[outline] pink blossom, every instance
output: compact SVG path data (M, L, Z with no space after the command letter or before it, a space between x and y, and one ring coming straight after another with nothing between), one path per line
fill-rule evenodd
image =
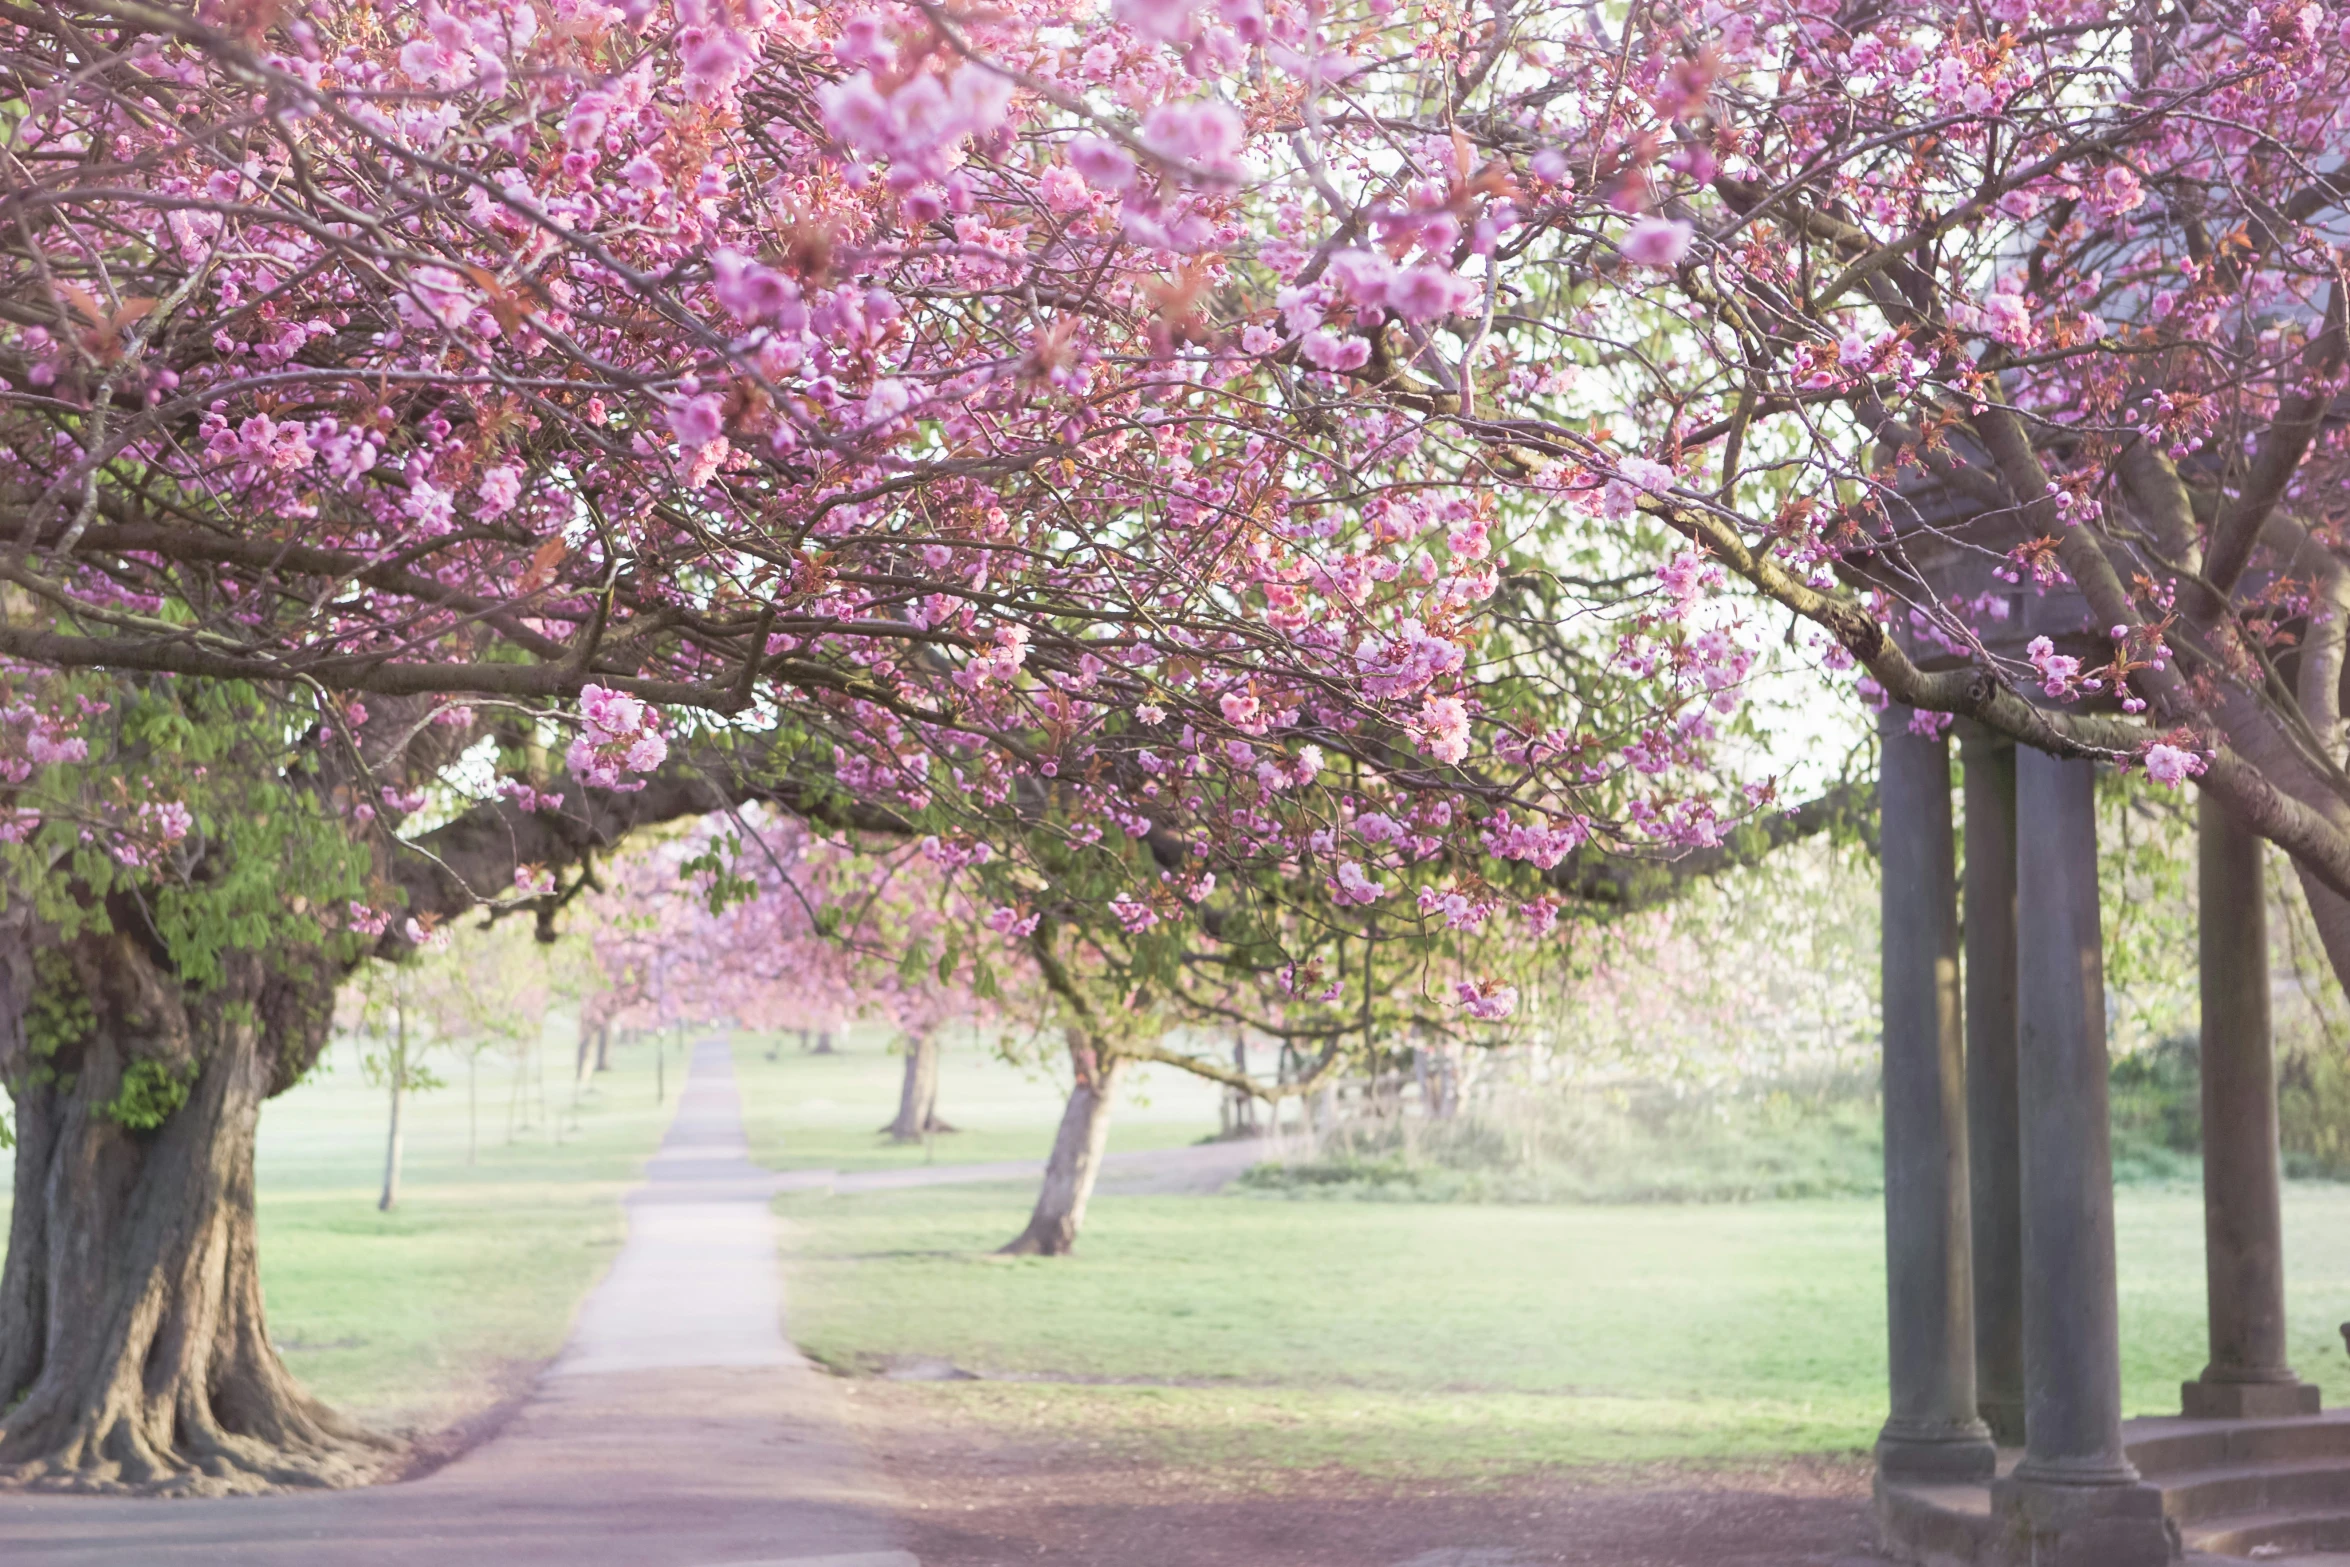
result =
M658 730L658 718L641 699L590 683L581 692L582 731L572 742L566 754L567 765L585 784L609 789L619 787L623 773L652 771L666 759L668 745Z
M848 19L832 46L835 58L843 65L853 70L877 68L887 64L890 57L886 34L887 20L878 14L867 13Z
M406 288L397 301L402 318L415 326L437 325L453 329L465 325L476 306L463 277L448 268L428 265L416 269L408 279Z
M80 737L57 737L42 725L36 725L27 735L25 741L25 757L38 767L62 763L76 763L86 760L88 753L88 742Z
M2146 198L2142 184L2135 172L2126 165L2117 163L2106 167L2090 188L2089 203L2094 210L2106 216L2117 216L2134 210L2143 204Z
M789 278L732 249L722 248L712 254L713 290L721 305L744 324L768 320L800 298L799 286Z
M948 81L948 92L957 133L967 135L984 135L1005 122L1014 92L1014 83L1008 75L977 61L967 61L956 69Z
M2057 699L2070 699L2075 693L2074 688L2080 672L2079 658L2056 653L2051 639L2045 635L2032 639L2027 648L2027 658L2042 679L2044 695Z
M1084 210L1092 204L1092 195L1083 178L1075 169L1062 165L1048 167L1038 181L1038 194L1048 210L1058 214L1066 214Z
M1413 724L1423 749L1436 761L1456 764L1467 756L1470 729L1468 712L1464 701L1457 697L1430 697L1425 700Z
M1628 260L1638 264L1661 268L1677 267L1690 250L1695 232L1689 223L1649 216L1635 223L1620 247L1621 254Z
M1666 464L1638 456L1623 458L1617 465L1619 474L1628 482L1643 490L1661 494L1670 490L1675 482L1674 471Z
M1463 308L1476 294L1476 285L1440 266L1423 265L1397 273L1386 287L1386 303L1408 322L1424 322L1450 315Z
M2170 788L2178 788L2188 777L2201 775L2208 766L2202 757L2190 751L2164 743L2156 743L2148 748L2142 760L2149 778Z
M711 105L725 103L739 83L747 76L759 53L756 38L726 25L700 30L682 29L680 38L686 96L696 104Z
M601 143L608 127L613 106L611 99L602 93L591 92L583 95L573 103L565 118L563 132L564 143L574 151L592 151Z
M562 802L559 794L539 792L526 782L512 778L503 778L498 781L497 792L502 796L511 799L518 809L526 813L559 809Z
M1340 903L1353 905L1368 904L1377 900L1385 891L1383 884L1368 876L1359 862L1349 860L1340 863L1331 886L1332 893Z
M1193 17L1200 7L1201 0L1111 0L1112 19L1143 37L1166 42L1180 41L1191 28Z
M1104 138L1089 135L1076 137L1068 146L1069 165L1091 186L1108 194L1118 194L1129 190L1135 182L1136 166L1133 157L1115 143Z
M2016 348L2029 348L2035 339L2036 331L2028 307L2019 296L2006 292L1996 292L1984 301L1977 314L1983 329L1996 340Z
M1040 921L1040 916L1034 913L1023 915L1015 907L999 906L986 916L984 923L992 930L1009 938L1025 937L1033 933Z
M1243 43L1252 44L1262 42L1267 35L1265 16L1262 0L1217 0L1217 16Z
M194 828L194 814L183 801L143 802L139 808L139 817L165 845L184 840Z
M891 148L898 132L897 119L889 100L882 96L869 73L860 72L844 81L820 87L817 95L827 128L847 147L871 154L886 154Z
M1150 112L1143 125L1143 141L1157 154L1172 161L1193 164L1213 173L1226 174L1237 172L1237 156L1243 142L1244 126L1238 114L1224 104L1209 99L1163 104Z
M1364 338L1336 333L1324 328L1317 328L1304 336L1300 352L1311 364L1328 371L1339 372L1360 367L1368 361L1370 344Z
M1909 734L1927 739L1940 739L1953 725L1956 719L1954 714L1924 709L1912 709L1906 726Z
M520 495L523 473L520 467L510 464L499 464L486 469L477 483L475 513L479 519L490 520L505 514L513 508Z
M671 404L667 413L667 423L683 449L689 453L695 452L720 438L723 433L724 398L714 393L706 393Z
M1515 987L1487 979L1473 982L1461 980L1455 988L1465 1013L1480 1020L1496 1021L1510 1016L1516 1009L1518 993Z
M1348 300L1358 306L1373 306L1386 302L1390 281L1394 274L1393 265L1384 254L1359 248L1342 250L1331 255L1327 272L1340 286Z
M454 530L454 495L420 477L412 480L408 492L401 502L401 510L415 522L419 532L428 537L444 535Z

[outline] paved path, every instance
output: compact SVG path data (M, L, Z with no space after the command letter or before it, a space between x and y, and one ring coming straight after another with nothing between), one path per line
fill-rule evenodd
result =
M0 1495L0 1562L9 1567L604 1567L918 1567L889 1525L889 1496L835 1420L837 1393L785 1341L769 1202L778 1178L747 1161L730 1053L715 1042L698 1046L676 1119L630 1205L629 1237L606 1280L589 1296L567 1348L514 1419L495 1439L421 1481L360 1490L194 1501Z

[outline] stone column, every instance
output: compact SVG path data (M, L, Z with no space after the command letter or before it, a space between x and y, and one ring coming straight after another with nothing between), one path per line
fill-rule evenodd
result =
M1996 1444L2020 1447L2024 1440L2024 1400L2020 1170L2018 1146L2015 748L1974 724L1961 724L1965 811L1964 912L1966 1076L1978 1408Z
M1883 1079L1891 1412L1876 1447L1880 1477L1894 1481L1988 1480L1996 1457L1976 1408L1968 1182L1954 845L1947 741L1909 733L1910 709L1894 706L1881 724L1879 792L1882 911Z
M2140 1482L2122 1447L2118 1318L2093 765L2022 748L2017 755L2018 846L2019 1114L2022 1187L2027 1441L2023 1460L1993 1490L2014 1542L2013 1556L2041 1567L2156 1567L2170 1559L2159 1490Z
M2182 1388L2185 1414L2210 1418L2251 1418L2316 1413L2319 1390L2300 1381L2287 1363L2277 1113L2261 840L2206 791L2198 801L2199 851L2202 1124L2210 1365Z

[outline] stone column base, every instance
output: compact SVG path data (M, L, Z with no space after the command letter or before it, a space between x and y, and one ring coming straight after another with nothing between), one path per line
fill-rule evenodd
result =
M1989 1482L1996 1470L1998 1456L1986 1430L1976 1422L1926 1431L1894 1429L1890 1423L1878 1440L1874 1455L1879 1475L1889 1481L1916 1484L1981 1484Z
M2199 1379L2182 1383L2182 1412L2191 1419L2268 1419L2312 1415L2320 1413L2320 1394L2317 1386L2297 1381L2263 1382L2234 1382Z
M2038 1567L2169 1567L2179 1552L2158 1486L2142 1482L2090 1485L2069 1485L2004 1477L1992 1485L1992 1511L2005 1536L2006 1560Z
M1989 1431L1992 1440L1996 1446L2006 1448L2022 1448L2026 1439L2024 1402L2020 1397L2012 1400L1983 1399L1979 1405L1979 1414Z

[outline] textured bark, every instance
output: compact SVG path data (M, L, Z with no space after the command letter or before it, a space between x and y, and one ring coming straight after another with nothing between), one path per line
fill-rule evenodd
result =
M293 1085L325 1046L340 967L317 951L229 952L217 983L191 989L175 974L139 900L124 896L105 909L114 933L59 940L14 899L0 896L0 1082L12 1097L18 1141L8 1254L0 1274L0 1482L73 1489L209 1494L365 1483L393 1472L399 1449L336 1415L294 1383L268 1342L256 1263L253 1148L261 1102ZM512 884L519 865L575 866L640 826L715 809L723 796L701 770L677 767L630 793L565 788L563 810L522 812L506 800L478 807L423 836L428 854L388 853L378 867L416 916L448 920ZM143 1131L109 1114L129 1073L161 1069L187 1088L186 1100ZM422 769L419 712L378 702L374 725L402 739ZM37 993L87 1006L71 1028L27 1027ZM398 961L412 949L397 924L381 940L376 955Z
M908 1035L900 1103L895 1119L881 1130L898 1142L915 1142L930 1134L951 1132L955 1129L938 1118L936 1110L940 1073L938 1044L931 1033L924 1031Z
M2280 554L2289 554L2292 571L2311 580L2313 607L2298 655L2296 698L2326 761L2338 766L2343 762L2341 690L2350 635L2350 576L2330 549L2282 523L2270 541ZM2295 864L2321 943L2340 983L2350 986L2350 902L2319 880L2305 864ZM2322 778L2303 769L2300 797L2338 827L2350 832L2350 805Z
M77 995L91 1009L77 1037L31 1038L21 1024L33 974L28 944L0 964L12 1034L0 1042L0 1067L14 1102L19 1139L11 1238L0 1295L0 1478L42 1487L214 1495L293 1485L353 1485L377 1477L394 1460L394 1445L341 1419L295 1384L268 1341L255 1257L253 1142L262 1100L290 1085L324 1047L334 975L291 958L231 957L223 982L198 995L183 988L136 938L116 933L53 947L46 989ZM128 1073L161 1068L188 1086L185 1100L149 1130L126 1126L111 1113Z
M1069 1033L1069 1046L1076 1080L1061 1119L1038 1198L1026 1229L1001 1250L1006 1255L1066 1255L1073 1251L1099 1171L1109 1127L1111 1106L1125 1063L1120 1056L1098 1054L1074 1028Z

